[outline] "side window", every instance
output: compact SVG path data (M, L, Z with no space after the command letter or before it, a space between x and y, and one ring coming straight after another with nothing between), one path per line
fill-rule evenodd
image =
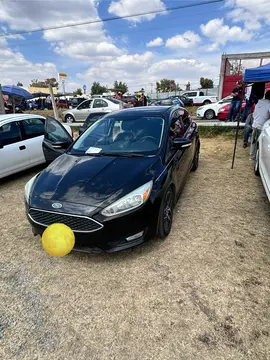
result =
M45 135L45 139L51 142L66 142L69 138L69 137L65 130L59 122L52 118L47 118L46 131Z
M86 109L90 108L90 100L86 100L88 101L85 101L78 106L79 111L80 110L82 109Z
M204 96L204 92L200 91L199 94L199 96Z
M189 96L192 97L196 97L197 96L197 92L191 92Z
M44 122L46 122L42 119L35 118L31 119L23 120L22 123L24 131L25 139L29 139L43 135L44 135L45 131Z
M0 143L4 146L12 144L21 141L21 134L19 124L18 126L17 122L13 122L0 126Z
M95 102L94 103L93 108L99 108L108 107L108 106L107 102L101 99L97 99L93 101Z

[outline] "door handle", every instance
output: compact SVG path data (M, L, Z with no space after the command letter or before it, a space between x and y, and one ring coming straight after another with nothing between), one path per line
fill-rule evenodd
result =
M20 146L19 149L21 150L25 150L26 148L26 146L24 145L22 146Z

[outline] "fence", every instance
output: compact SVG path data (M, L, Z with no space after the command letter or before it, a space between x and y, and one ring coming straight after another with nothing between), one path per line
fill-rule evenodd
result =
M173 91L160 93L154 92L156 93L149 93L147 94L151 99L156 100L161 99L165 99L171 96L175 96L180 95L187 91L201 91L207 96L218 96L218 87L215 87L211 89L197 89L177 91Z

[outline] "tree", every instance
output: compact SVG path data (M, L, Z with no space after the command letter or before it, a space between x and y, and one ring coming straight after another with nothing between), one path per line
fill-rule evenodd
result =
M93 82L91 89L91 93L92 95L101 94L105 92L107 92L107 88L104 86L100 85L100 83L98 82Z
M59 84L55 78L49 78L42 81L35 79L31 80L30 87L48 88L48 85L52 85L50 86L55 87L58 89Z
M121 81L117 82L119 81L115 81L114 84L114 90L118 91L116 92L121 92L123 94L127 92L128 92L128 88L127 84Z
M73 96L79 95L80 97L83 93L81 88L79 88L73 92Z
M202 89L208 89L213 88L213 80L206 78L201 77L200 80L200 85Z
M22 87L23 85L20 81L19 83L18 81L17 86Z
M179 84L177 84L176 85L175 80L166 79L162 79L160 82L156 82L156 90L159 91L163 92L170 91L176 91L181 90Z

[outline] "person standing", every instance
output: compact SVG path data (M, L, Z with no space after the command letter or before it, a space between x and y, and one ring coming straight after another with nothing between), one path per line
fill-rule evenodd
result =
M264 124L270 117L270 90L265 93L265 99L263 99L259 100L255 108L253 116L253 124L252 126L253 130L252 134L250 152L250 156L251 160L255 160L257 147L257 142L262 130Z
M243 85L241 81L237 81L236 85L238 86L232 90L231 96L233 97L232 100L227 117L226 122L231 121L235 118L239 110L240 104L241 106L242 96L242 89Z
M143 92L142 95L142 106L147 106L147 99L145 95L144 94Z
M242 117L243 122L245 122L248 116L251 112L252 103L251 101L251 97L252 85L250 85L246 87L246 89L245 98L246 102Z

